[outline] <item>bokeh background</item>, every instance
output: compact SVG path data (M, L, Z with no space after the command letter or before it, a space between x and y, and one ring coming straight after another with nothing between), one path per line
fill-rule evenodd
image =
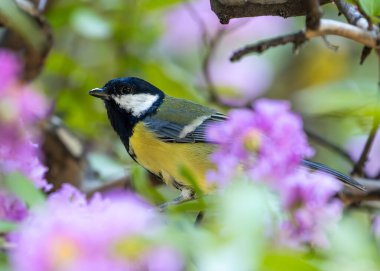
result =
M44 14L52 28L54 43L40 76L33 83L50 98L53 114L59 117L72 135L79 139L86 153L86 170L81 177L85 184L76 183L89 190L132 174L139 176L144 174L129 157L108 122L103 104L87 94L90 89L104 85L107 81L115 77L136 76L145 79L171 95L215 107L224 112L233 107L249 106L258 97L290 100L295 111L300 113L304 120L305 129L313 135L309 142L317 149L315 159L347 173L352 169L352 163L360 154L370 126L370 114L374 103L378 77L376 58L370 56L363 65L359 65L362 47L355 43L340 38L332 37L310 41L293 53L291 45L274 48L260 55L250 55L235 63L229 62L229 57L237 49L260 40L298 30L304 27L304 18L292 18L262 17L231 20L230 25L221 25L212 11L208 0L181 1L177 0L145 0L135 1L113 0L83 1L73 0L48 1ZM378 175L380 168L375 156L380 154L380 140L376 142L366 168L366 173L371 176ZM339 147L351 156L341 156L314 138L321 137ZM326 4L323 8L325 17L339 19L336 8Z

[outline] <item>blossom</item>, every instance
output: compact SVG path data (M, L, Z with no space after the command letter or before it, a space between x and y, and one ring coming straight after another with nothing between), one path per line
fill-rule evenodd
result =
M304 169L299 169L296 174L293 174L283 181L284 185L281 189L280 194L282 198L283 208L289 211L290 215L283 225L283 232L284 242L293 244L310 242L320 247L324 247L328 245L328 241L325 234L326 230L340 219L342 214L343 205L341 201L333 198L342 187L343 185L332 177L322 173L311 173Z
M97 196L89 201L84 201L85 197L73 187L66 186L57 194L50 197L45 208L33 211L28 218L21 224L20 228L14 235L15 248L11 253L11 263L14 271L31 270L76 270L152 270L156 271L167 270L171 271L182 270L183 264L180 255L170 245L156 241L157 237L164 226L162 218L148 205L132 194L127 195L123 198L107 199Z
M252 181L267 184L279 197L282 207L286 214L282 229L282 241L288 243L303 244L309 242L322 247L327 244L325 233L327 226L335 223L342 213L342 203L338 200L334 200L333 196L341 189L342 185L332 177L321 173L310 172L300 167L300 163L303 158L312 156L313 152L302 129L302 121L300 117L290 111L290 106L288 102L260 99L254 105L254 110L244 109L231 111L227 121L210 126L207 132L208 140L219 145L217 149L211 156L211 160L216 164L216 169L208 172L207 179L222 186L239 176Z
M222 182L235 174L237 168L242 165L245 171L249 173L254 179L266 178L273 179L281 179L294 171L299 164L302 158L311 156L313 151L307 143L306 137L302 129L302 121L298 116L290 111L290 105L284 101L273 101L262 99L254 103L255 111L244 109L231 111L229 118L226 122L216 124L210 127L208 131L208 140L219 144L219 148L210 158L215 164L224 166L218 168L216 172L209 173L214 176L212 181ZM215 174L219 172L224 174Z
M19 171L28 177L35 183L36 187L48 189L49 188L44 177L46 170L40 160L40 150L38 144L38 137L36 133L36 122L45 116L47 109L47 104L43 96L28 86L22 84L18 81L18 77L20 70L20 65L15 55L7 51L0 50L0 79L2 83L0 87L0 92L2 96L0 100L0 170L6 174L15 171Z
M17 222L21 221L26 217L28 213L26 205L20 200L12 195L9 194L4 191L0 191L0 220L6 221Z
M6 87L8 87L14 80L17 75L19 75L20 71L20 66L17 58L15 54L10 53L6 51L2 50L1 52L0 50L0 80L1 84L0 89L0 94L5 91Z

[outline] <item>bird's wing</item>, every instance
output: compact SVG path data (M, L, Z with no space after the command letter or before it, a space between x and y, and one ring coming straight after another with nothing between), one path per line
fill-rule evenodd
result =
M325 173L332 176L341 181L349 186L354 187L363 191L366 191L366 188L351 177L331 168L323 164L308 160L304 159L303 159L301 163L304 166L310 169Z
M143 120L144 124L162 141L170 143L192 143L207 142L206 133L206 127L212 123L219 122L226 120L227 118L224 114L220 113L213 109L197 104L184 100L170 97L166 97L164 102L160 107L157 113L151 116L147 117Z
M210 143L206 137L206 127L212 123L224 121L226 118L226 116L220 113L215 113L211 115L206 115L198 117L188 124L186 125L176 122L165 120L155 117L149 117L144 119L144 123L150 130L154 132L157 137L161 140L168 143L199 143L206 142Z

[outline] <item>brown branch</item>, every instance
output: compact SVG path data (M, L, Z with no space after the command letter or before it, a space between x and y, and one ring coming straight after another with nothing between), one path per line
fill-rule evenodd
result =
M240 60L244 56L251 53L261 53L269 48L290 43L294 44L295 48L297 48L303 43L311 39L327 35L334 35L344 37L353 40L371 48L376 48L379 46L378 42L378 38L376 33L364 30L352 25L334 20L321 19L319 28L316 30L312 30L308 29L303 31L282 36L263 41L252 45L249 45L237 51L231 56L230 60L235 61Z
M351 173L353 175L363 176L363 170L368 159L368 156L371 149L378 130L380 122L380 118L379 114L375 108L373 115L373 119L371 129L362 152L358 161L355 165ZM377 108L379 108L380 103L379 99L380 93L380 48L375 51L377 52L378 60L378 91L377 96L378 94Z
M359 159L355 165L351 173L351 175L363 176L363 169L368 159L368 155L370 151L374 141L379 125L379 119L376 114L373 118L372 126L364 147Z
M231 0L210 0L211 8L218 17L222 24L227 24L231 18L253 17L262 16L280 16L285 18L290 17L305 15L307 12L307 1L303 0L299 0L263 1L253 1ZM326 4L331 2L331 0L320 0L320 5Z
M122 189L131 188L130 184L130 180L129 177L125 177L118 179L104 185L96 188L86 193L87 198L91 198L94 194L99 193L103 193L118 189Z
M243 57L248 54L255 53L261 53L273 47L279 46L280 45L284 45L289 43L293 43L295 49L297 48L305 42L307 41L307 39L304 32L300 30L300 32L290 34L270 39L258 42L258 43L252 45L248 45L241 49L233 53L233 54L230 58L230 60L234 62L239 60Z
M327 148L336 153L342 157L352 165L356 164L355 163L355 162L347 152L342 148L336 145L322 137L310 131L306 130L305 131L306 133L309 138L319 144Z
M319 6L319 0L307 0L307 7L306 24L306 28L312 30L316 30L319 28L321 16L322 16L322 13Z
M5 33L0 41L0 46L5 47L17 52L23 59L24 64L23 75L23 79L27 81L33 80L41 71L45 60L52 45L52 33L48 24L38 11L33 5L29 5L25 2L19 6L12 0L0 0L0 25L5 26L6 30Z

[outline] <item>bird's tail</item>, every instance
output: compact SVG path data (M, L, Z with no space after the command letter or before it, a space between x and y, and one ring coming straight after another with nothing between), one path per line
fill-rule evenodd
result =
M344 174L327 166L323 164L308 160L304 159L303 159L301 163L304 166L310 169L326 173L327 174L331 175L346 184L351 187L354 187L362 191L366 191L366 188L351 177Z

